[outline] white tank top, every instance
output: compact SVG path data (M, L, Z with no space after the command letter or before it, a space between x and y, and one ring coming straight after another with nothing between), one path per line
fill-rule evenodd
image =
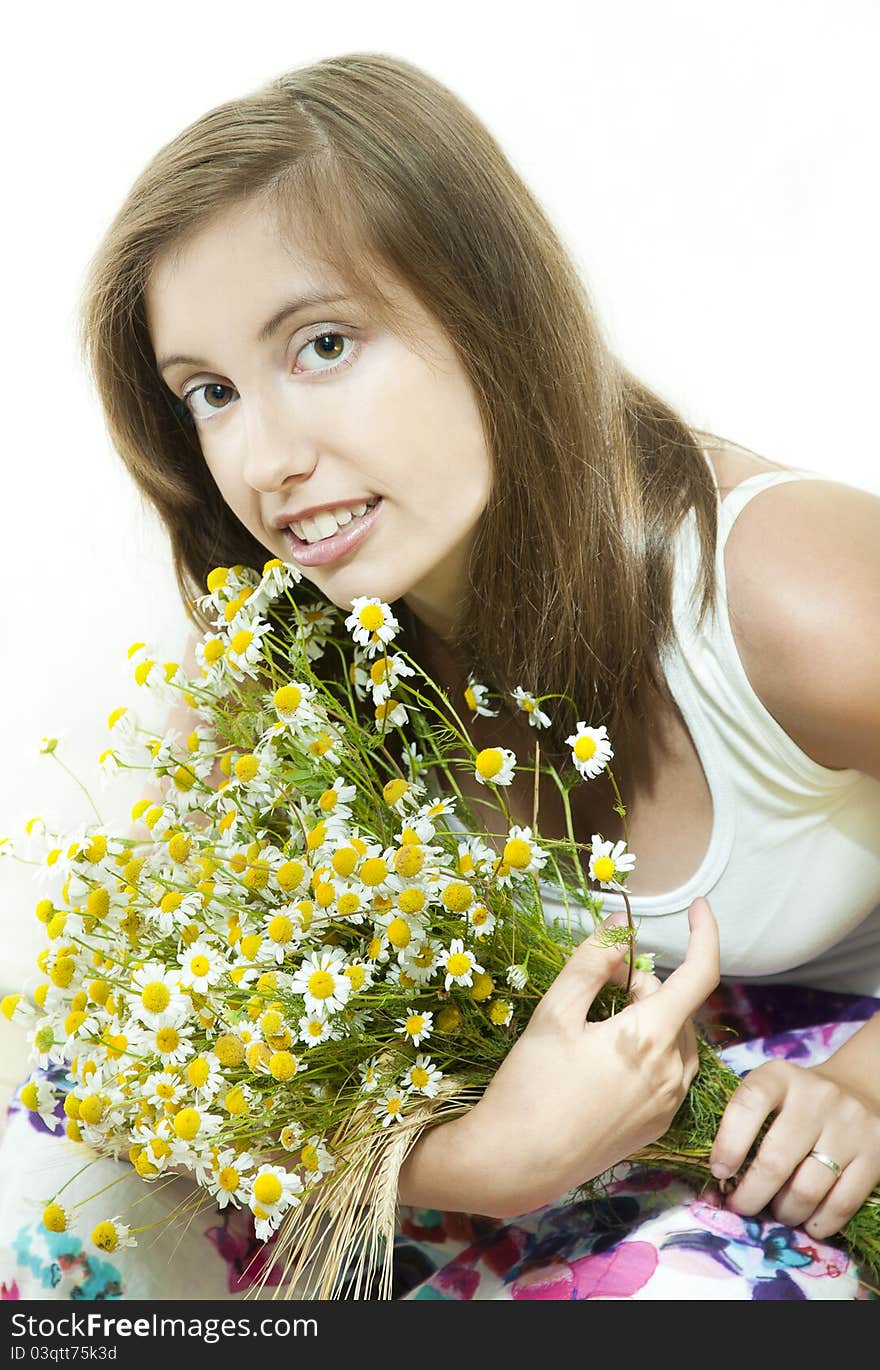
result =
M832 770L807 757L754 694L737 650L728 617L724 549L733 522L749 500L771 486L796 479L829 479L815 472L786 470L759 474L741 482L719 503L715 602L698 633L695 629L701 549L693 510L679 527L675 548L673 615L676 637L661 656L668 684L689 731L706 776L713 803L713 826L708 848L699 867L685 883L664 895L629 896L641 951L654 951L660 977L682 961L688 941L687 907L696 896L706 895L719 925L722 978L791 983L880 997L880 782L854 769ZM540 881L546 921L569 921L557 885ZM588 934L593 926L591 915L569 896L569 917L576 938ZM603 890L605 914L625 907L621 896Z

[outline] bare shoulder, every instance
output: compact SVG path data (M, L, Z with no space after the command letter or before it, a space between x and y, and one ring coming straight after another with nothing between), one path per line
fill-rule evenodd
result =
M880 621L880 496L827 479L787 482L759 492L735 519L725 549L729 618L740 657L757 696L799 747L820 764L834 769L855 768L880 777L880 654L877 650L877 626Z

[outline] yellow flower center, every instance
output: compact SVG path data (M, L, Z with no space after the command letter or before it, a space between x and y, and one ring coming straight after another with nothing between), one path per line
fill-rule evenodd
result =
M99 1095L89 1095L80 1102L79 1118L90 1125L96 1125L102 1118L104 1109L103 1102Z
M92 1241L98 1249L107 1252L113 1252L118 1244L118 1234L115 1225L109 1221L100 1222L92 1231Z
M296 860L283 863L275 873L275 878L280 888L287 891L298 886L302 879L304 871L303 864Z
M490 997L494 989L494 983L490 974L486 972L476 974L471 991L471 998L476 1002L482 1002Z
M502 769L504 759L500 750L496 748L488 748L480 751L477 756L475 764L478 774L485 779L490 779Z
M232 1116L240 1116L248 1111L248 1104L247 1097L241 1086L237 1086L227 1092L224 1099L224 1107Z
M230 642L230 648L232 652L238 655L245 653L247 649L251 644L253 640L253 633L246 629L242 629L235 633Z
M267 931L270 940L277 944L282 945L291 941L294 933L294 927L290 918L283 914L279 914L272 918L268 925Z
M159 1030L156 1035L156 1047L159 1052L165 1054L170 1053L176 1050L180 1044L180 1035L176 1028L168 1026Z
M612 879L615 873L615 865L613 860L607 856L602 856L595 860L593 867L595 876L599 881L606 881Z
M197 979L206 976L210 969L210 963L207 957L202 954L197 954L190 959L190 969L192 973Z
M298 1063L295 1057L289 1051L277 1051L271 1057L268 1064L270 1073L276 1080L285 1081L293 1077L297 1071Z
M46 1207L43 1214L43 1224L46 1229L55 1233L63 1233L67 1227L67 1216L61 1205L51 1201Z
M405 1029L406 1033L411 1036L416 1036L420 1035L425 1024L425 1020L424 1015L419 1014L409 1015L406 1020Z
M402 779L393 779L385 784L383 788L383 797L388 804L392 805L400 800L407 792L409 788L407 782Z
M398 898L398 904L403 914L414 914L420 912L424 907L426 900L424 892L416 887L410 887L400 891Z
M455 953L448 958L446 964L447 972L454 977L463 975L468 971L471 965L471 958L469 953Z
M377 605L364 605L360 611L358 617L359 625L373 632L380 627L381 627L384 621L384 617L381 607Z
M326 999L332 995L335 987L334 977L328 972L324 970L318 970L311 974L308 981L308 987L310 995L317 999Z
M363 862L360 871L360 878L365 885L376 886L384 881L388 873L388 866L382 857L373 857Z
M167 1008L170 1001L170 992L163 982L155 981L147 984L144 988L141 995L143 1005L150 1013L161 1013Z
M188 1064L186 1071L187 1078L190 1084L197 1088L203 1087L209 1077L210 1069L209 1062L203 1057L197 1057Z
M175 1115L173 1122L174 1131L182 1140L191 1141L197 1136L201 1127L201 1117L198 1111L192 1108L185 1108Z
M579 760L584 761L591 759L597 750L597 745L595 739L587 735L583 735L578 738L574 744L573 748L574 754Z
M233 1166L225 1166L218 1172L218 1184L221 1189L228 1193L234 1192L238 1187L240 1180L239 1172Z
M503 854L503 862L518 869L525 869L530 864L532 857L531 848L527 842L519 838L508 840L505 846Z
M439 1031L446 1033L451 1033L456 1031L460 1027L462 1020L461 1012L454 1005L446 1005L440 1011L437 1018L437 1027Z
M259 772L260 765L260 761L258 757L250 753L239 758L236 762L234 768L237 779L247 782L253 780Z
M253 1189L254 1195L259 1204L272 1206L277 1203L282 1194L282 1183L275 1174L262 1174L255 1180Z
M422 1067L413 1067L410 1077L414 1087L421 1089L427 1085L430 1079L429 1072Z
M411 939L411 932L408 924L402 917L395 917L389 924L387 930L388 939L394 947L402 948L407 946Z
M464 912L473 901L473 892L469 885L463 882L452 881L445 888L442 895L442 901L444 905L450 912L457 913Z

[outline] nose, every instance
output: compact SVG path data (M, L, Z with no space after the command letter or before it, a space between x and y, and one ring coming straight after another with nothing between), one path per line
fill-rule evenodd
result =
M243 467L243 478L250 487L259 493L271 493L284 488L285 484L293 478L303 478L313 470L317 460L317 447L302 426L289 411L285 412L282 406L265 406L261 412L248 415L246 425L246 452Z

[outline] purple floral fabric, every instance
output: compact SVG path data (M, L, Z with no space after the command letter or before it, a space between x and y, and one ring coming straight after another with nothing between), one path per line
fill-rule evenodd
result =
M699 1190L662 1169L620 1167L607 1179L601 1197L594 1201L563 1200L509 1222L470 1215L401 1208L394 1254L394 1296L399 1299L876 1299L839 1242L818 1242L763 1215L747 1220L725 1208L716 1189ZM285 1275L272 1243L257 1242L248 1213L207 1204L192 1212L192 1185L182 1179L158 1186L145 1185L126 1162L101 1157L82 1174L83 1150L64 1138L62 1105L46 1123L13 1097L0 1150L0 1299L230 1299L277 1296ZM778 1056L809 1066L825 1059L880 1008L880 1000L808 990L727 982L712 995L701 1014L704 1029L739 1074ZM113 1212L127 1216L134 1205L138 1225L172 1219L140 1237L139 1246L104 1255L87 1242L93 1223ZM64 1185L63 1202L76 1208L76 1233L50 1234L41 1223L42 1206ZM63 1067L43 1073L62 1091L67 1081ZM97 1199L90 1197L113 1181L114 1189Z

